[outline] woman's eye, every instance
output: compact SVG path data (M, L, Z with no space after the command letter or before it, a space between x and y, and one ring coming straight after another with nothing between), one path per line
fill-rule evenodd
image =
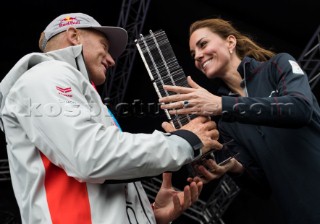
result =
M200 44L201 49L202 48L206 46L207 42L206 41L202 41Z

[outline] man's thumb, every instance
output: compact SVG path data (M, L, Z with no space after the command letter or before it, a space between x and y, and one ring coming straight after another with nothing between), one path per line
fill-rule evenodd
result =
M163 122L162 124L162 128L167 132L171 132L175 131L175 128L168 122Z

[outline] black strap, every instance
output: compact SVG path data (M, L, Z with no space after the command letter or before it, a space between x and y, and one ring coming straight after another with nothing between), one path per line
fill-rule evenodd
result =
M203 144L199 137L195 134L193 132L186 130L180 129L170 133L173 134L183 138L187 141L189 142L189 143L192 147L194 151L194 157L196 157L201 154L199 153L202 151L200 151L203 146Z

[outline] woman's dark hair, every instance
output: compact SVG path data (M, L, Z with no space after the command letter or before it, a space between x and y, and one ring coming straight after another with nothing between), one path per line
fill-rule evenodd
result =
M247 36L242 34L232 26L231 22L218 18L214 18L210 19L199 20L191 24L189 31L190 37L192 33L198 29L203 28L208 28L211 32L215 33L224 39L231 35L235 36L237 41L236 48L236 53L241 60L246 56L252 57L259 61L265 61L275 55L275 53L269 50L267 50L261 47L251 39Z

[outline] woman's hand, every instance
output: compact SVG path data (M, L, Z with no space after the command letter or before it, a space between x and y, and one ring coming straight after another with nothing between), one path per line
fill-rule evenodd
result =
M157 224L167 224L177 218L188 208L195 202L197 201L202 190L203 184L201 181L196 182L190 181L190 184L185 186L183 191L179 191L175 190L172 186L172 173L163 173L163 181L160 189L157 195L153 204L154 213L156 218Z
M216 96L200 86L192 80L189 75L187 78L190 87L171 86L167 85L163 86L165 90L177 93L173 95L165 97L159 99L159 102L162 103L161 108L164 109L168 109L170 114L189 114L206 115L204 116L213 115L220 115L222 111L222 102L221 97Z
M194 167L198 173L199 176L197 176L193 178L188 178L188 181L191 182L195 181L196 182L200 181L204 183L207 183L211 181L219 178L227 172L237 173L241 174L244 170L244 168L241 163L236 160L235 158L232 158L226 162L224 162L220 163L220 165L216 163L216 161L212 159L208 159L203 165L201 165Z

